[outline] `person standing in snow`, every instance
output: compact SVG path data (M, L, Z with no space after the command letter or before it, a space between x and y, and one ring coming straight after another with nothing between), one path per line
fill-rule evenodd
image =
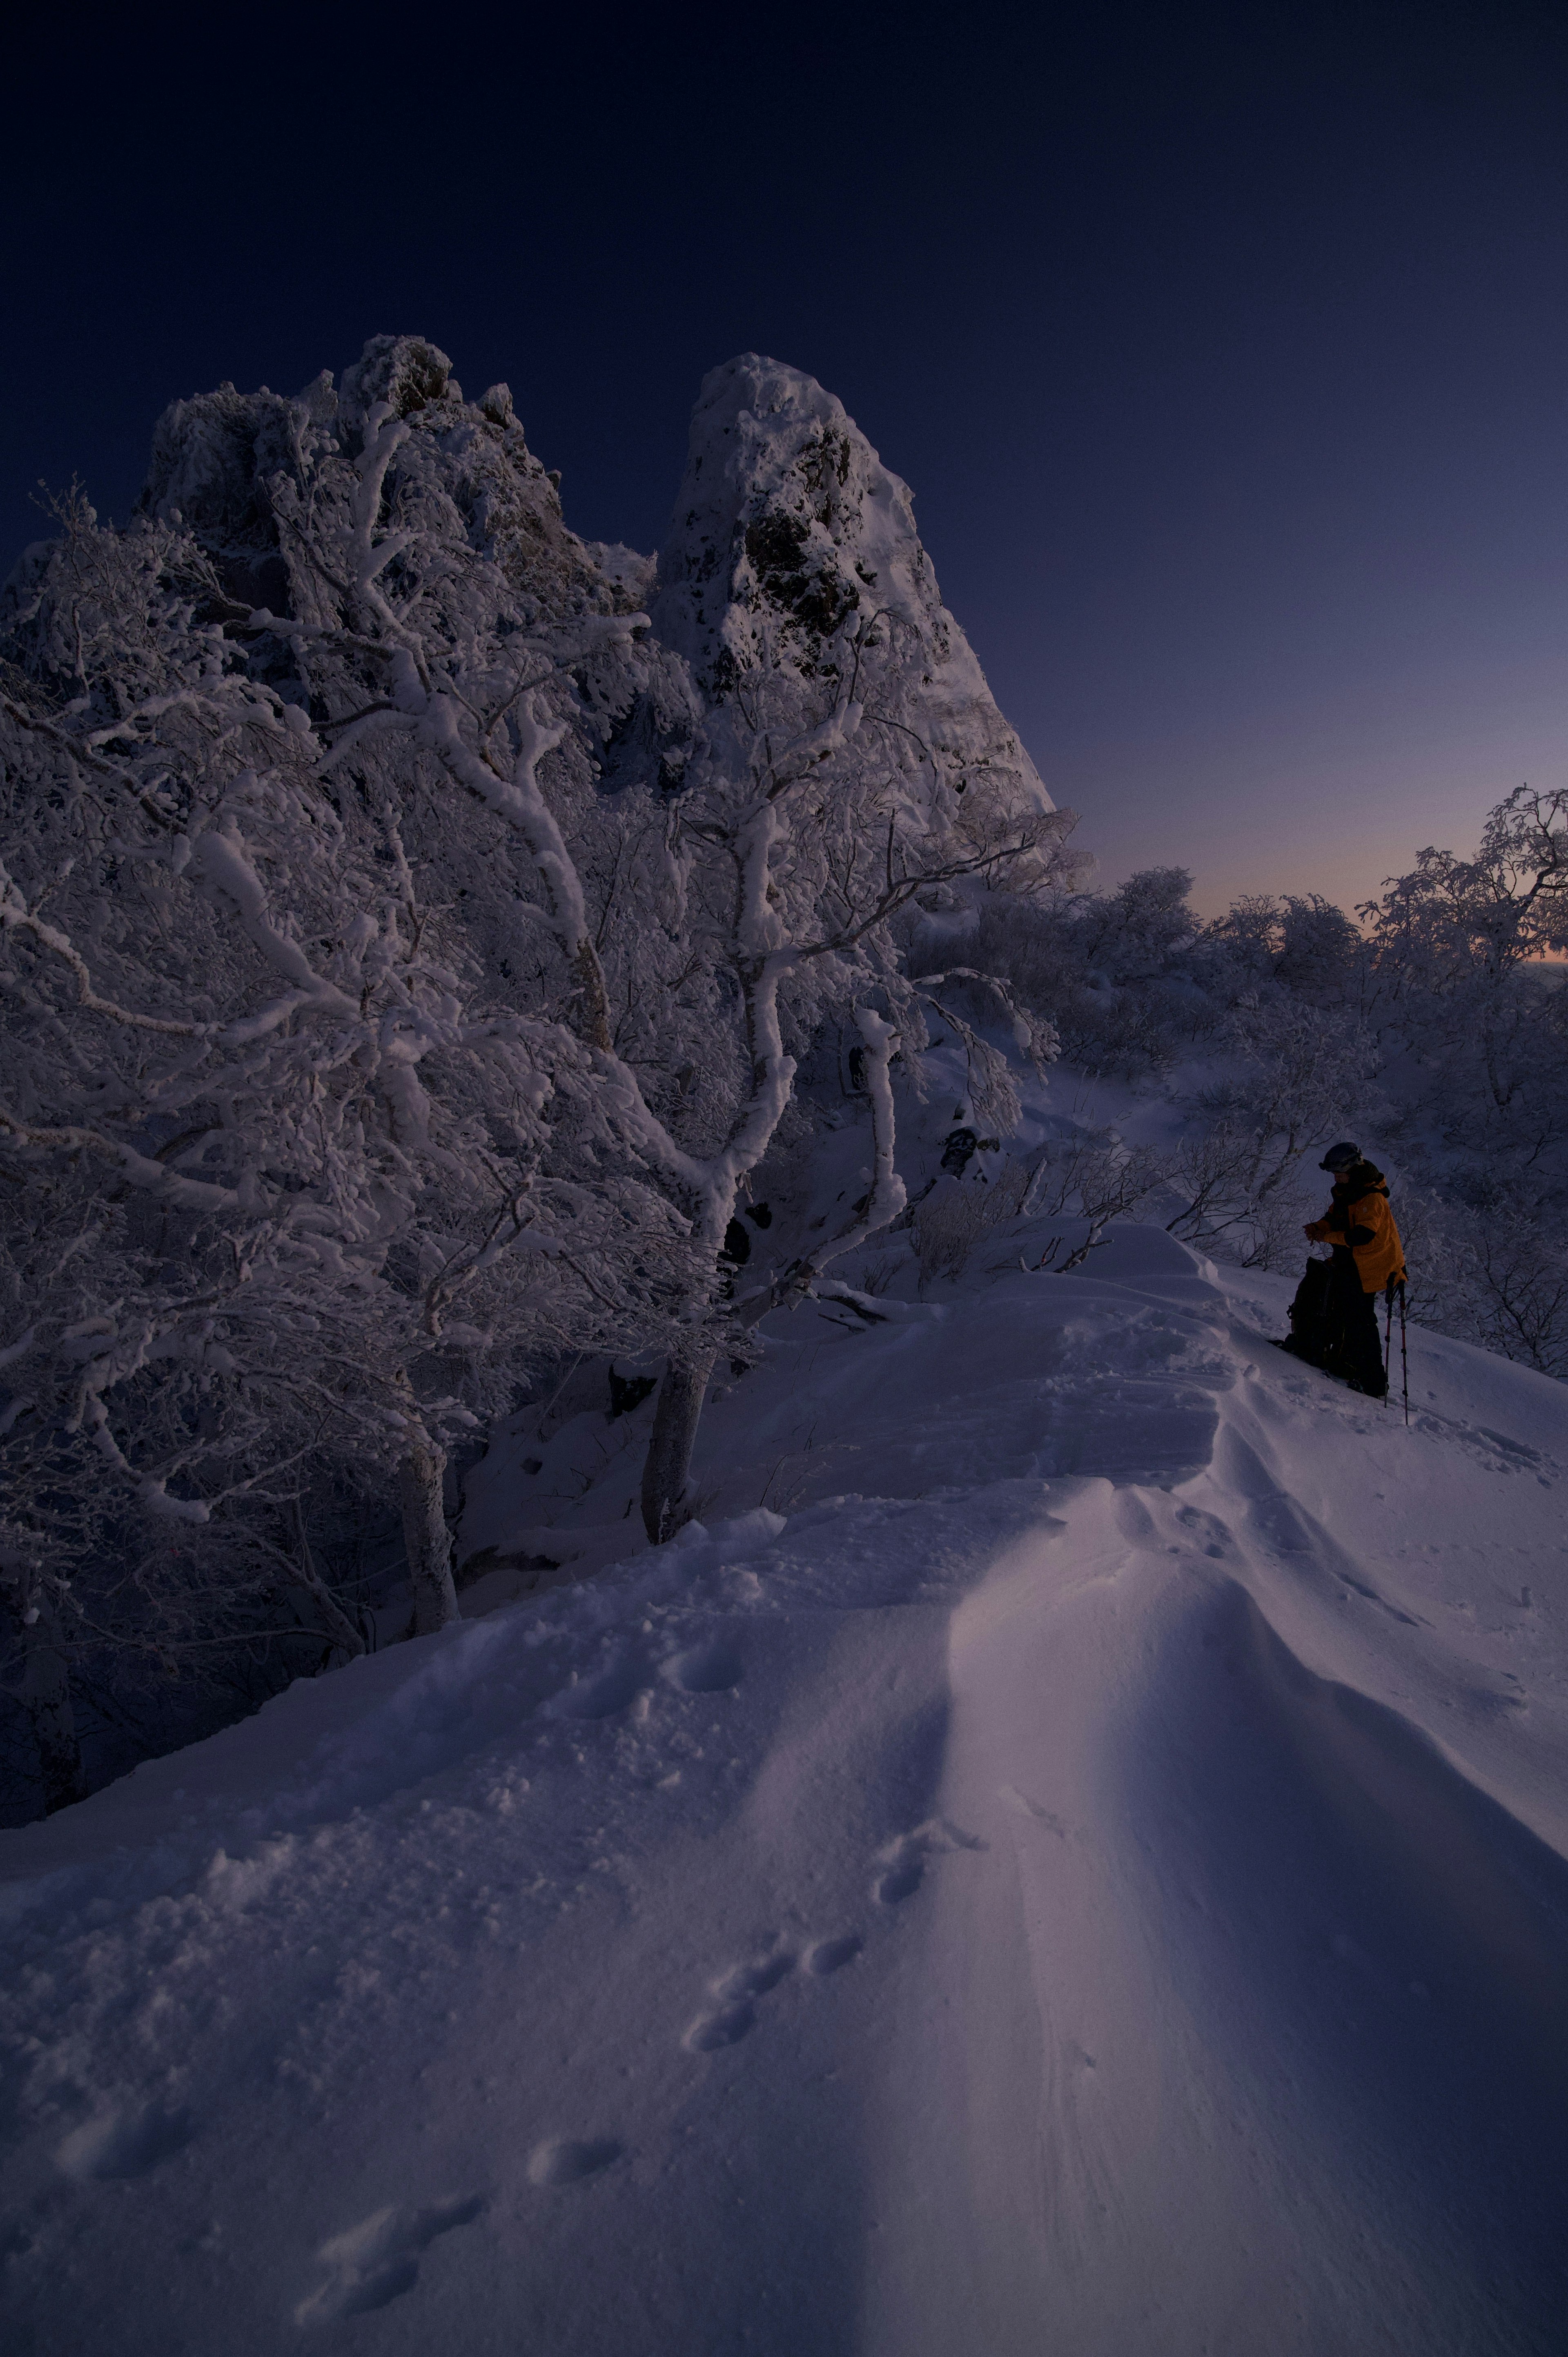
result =
M1304 1228L1308 1240L1331 1243L1331 1261L1311 1263L1291 1308L1291 1337L1281 1346L1347 1381L1351 1387L1373 1397L1383 1397L1388 1390L1375 1304L1380 1294L1391 1299L1406 1276L1402 1248L1383 1176L1351 1141L1331 1146L1320 1167L1334 1178L1328 1212Z

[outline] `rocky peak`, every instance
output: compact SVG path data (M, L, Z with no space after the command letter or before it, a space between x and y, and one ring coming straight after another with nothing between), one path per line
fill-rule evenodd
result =
M911 574L923 565L908 491L882 464L838 401L806 373L757 354L743 354L708 374L693 412L686 471L661 566L656 627L707 683L758 662L768 621L780 630L790 661L810 671L849 617L918 601Z
M372 405L385 400L400 417L407 418L431 404L448 400L461 404L462 389L454 377L450 358L424 338L380 334L368 339L360 360L344 371L341 404L345 415L361 426Z
M935 574L917 531L911 493L887 468L838 401L807 373L769 358L746 352L706 377L693 416L686 472L660 569L660 594L652 610L656 635L687 660L704 692L719 695L748 670L787 664L809 678L838 669L847 625L881 642L919 708L921 727L949 770L1007 770L1013 787L1040 809L1052 807L1034 767L998 711L964 634L942 604Z

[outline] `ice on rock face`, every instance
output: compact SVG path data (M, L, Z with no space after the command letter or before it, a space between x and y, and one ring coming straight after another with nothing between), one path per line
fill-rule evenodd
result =
M693 411L686 470L659 572L660 593L652 610L656 635L690 662L701 687L721 695L739 674L761 665L787 664L809 679L832 662L832 642L849 627L880 634L915 698L924 735L950 777L986 770L1038 811L1054 807L1028 756L998 709L962 630L942 604L933 568L918 537L909 490L887 468L837 399L803 371L747 352L709 373Z

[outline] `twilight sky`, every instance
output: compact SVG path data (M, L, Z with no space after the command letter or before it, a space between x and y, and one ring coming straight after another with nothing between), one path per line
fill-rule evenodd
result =
M910 481L943 590L1058 800L1076 806L1106 881L1156 861L1189 866L1206 910L1245 890L1320 890L1348 904L1430 840L1468 849L1487 807L1516 783L1568 784L1568 19L1558 5L1025 7L535 8L503 11L124 12L66 8L9 43L0 113L9 202L0 253L0 565L44 528L27 494L81 474L101 511L123 516L139 486L153 420L167 400L229 380L291 391L383 328L425 332L449 352L470 395L504 377L539 456L564 469L567 520L585 535L657 546L681 473L687 412L707 368L748 347L806 367L839 394L887 462Z

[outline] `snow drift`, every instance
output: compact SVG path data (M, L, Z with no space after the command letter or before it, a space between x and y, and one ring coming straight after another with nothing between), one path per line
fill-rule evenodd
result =
M766 1363L712 1411L698 1465L714 1502L678 1544L288 1692L251 1721L5 1843L9 2346L272 2352L326 2331L342 2347L952 2352L1544 2351L1558 2345L1568 2079L1562 1520L1568 1425L1559 1387L1457 1344L1416 1338L1412 1428L1266 1349L1283 1288L1218 1270L1153 1231L1123 1228L1081 1275L989 1271L846 1330L825 1303L779 1319Z

